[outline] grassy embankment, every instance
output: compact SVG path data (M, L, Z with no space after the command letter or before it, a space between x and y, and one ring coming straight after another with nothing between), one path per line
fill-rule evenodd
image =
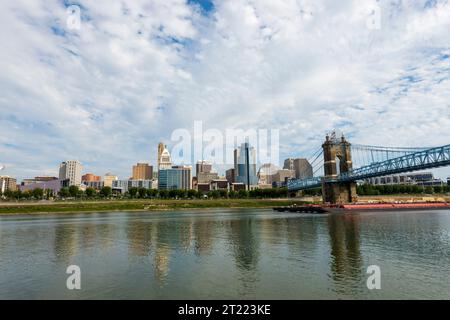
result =
M122 200L100 201L66 201L44 202L0 202L0 215L19 214L46 213L61 213L84 212L126 211L145 211L168 210L191 209L224 208L270 208L276 206L284 206L294 204L301 205L306 201L285 199L206 199L204 200Z

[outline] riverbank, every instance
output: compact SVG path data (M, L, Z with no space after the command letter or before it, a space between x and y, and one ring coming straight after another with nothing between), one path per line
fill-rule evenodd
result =
M425 195L419 194L399 194L397 195L390 195L368 196L364 196L358 195L358 203L395 203L399 202L408 203L437 202L450 202L450 195L446 194ZM307 202L316 203L320 203L322 200L322 196L303 196L296 199Z
M123 211L152 211L171 210L194 209L223 208L271 208L275 206L286 206L295 204L300 205L309 203L302 200L294 199L225 199L181 200L139 200L121 200L99 201L69 201L65 202L61 201L33 202L0 202L0 215L27 214L60 213L85 212L100 212Z
M62 213L91 212L132 211L154 211L196 209L221 208L268 208L293 205L316 204L321 204L321 197L303 197L292 199L196 199L192 200L186 199L181 200L157 199L110 200L89 200L67 201L32 201L10 202L0 202L0 215L29 214ZM404 203L425 202L450 202L450 195L444 195L424 196L422 195L392 195L388 196L358 196L358 203L393 203L400 202Z

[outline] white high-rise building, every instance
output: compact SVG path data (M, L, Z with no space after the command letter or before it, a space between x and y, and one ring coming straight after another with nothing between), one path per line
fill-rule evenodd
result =
M59 171L59 178L60 180L64 180L69 179L69 185L72 186L72 185L79 186L81 185L82 171L82 166L80 162L76 160L70 160L61 163Z
M159 163L159 170L164 169L168 169L172 168L171 156L167 148L168 147L165 147L160 156Z

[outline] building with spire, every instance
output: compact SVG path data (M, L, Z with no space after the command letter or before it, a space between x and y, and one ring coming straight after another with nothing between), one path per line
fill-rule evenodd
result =
M165 146L159 157L158 162L158 170L166 169L170 169L172 166L171 156L169 150L168 152L167 146Z

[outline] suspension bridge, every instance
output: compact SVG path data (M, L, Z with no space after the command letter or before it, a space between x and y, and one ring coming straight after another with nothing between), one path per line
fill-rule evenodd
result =
M356 201L356 181L371 178L440 167L450 166L450 145L435 147L390 147L350 144L343 135L339 137L334 133L327 135L325 142L313 155L310 160L313 171L313 177L302 179L292 179L287 182L288 190L292 192L322 187L323 201L327 203L347 203ZM317 174L323 170L324 175L318 177Z

